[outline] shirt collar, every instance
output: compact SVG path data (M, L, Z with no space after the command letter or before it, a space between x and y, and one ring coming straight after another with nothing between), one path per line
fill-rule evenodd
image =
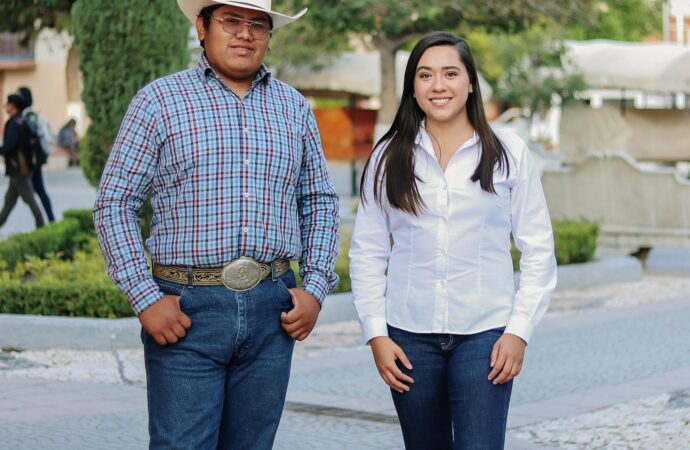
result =
M430 155L436 158L431 136L425 129L425 120L423 119L420 126L416 139L417 145L426 151ZM479 136L476 130L475 130L472 137L465 142L460 148L459 151L479 143Z
M197 65L197 73L202 81L207 82L209 78L216 78L217 80L222 82L222 78L217 73L214 68L210 65L206 57L205 52L202 52ZM270 70L262 63L258 70L252 85L253 86L261 81L268 83L271 76Z

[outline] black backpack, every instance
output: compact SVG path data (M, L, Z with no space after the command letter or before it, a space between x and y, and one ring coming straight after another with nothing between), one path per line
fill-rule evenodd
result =
M37 120L35 113L31 113L21 120L23 131L25 135L25 141L28 148L26 155L30 159L27 162L30 168L33 169L46 163L47 161L47 156L43 150L38 132L38 127Z

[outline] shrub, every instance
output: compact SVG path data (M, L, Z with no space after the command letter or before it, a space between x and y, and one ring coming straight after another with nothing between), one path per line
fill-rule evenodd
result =
M88 281L55 281L38 283L34 282L15 281L4 283L0 287L0 313L46 315L77 316L101 318L112 318L133 316L134 312L123 295L111 282L105 283L92 283Z
M43 257L29 257L24 261L18 262L14 268L8 270L6 263L0 262L0 313L77 316L108 318L132 316L134 312L125 297L109 279L106 272L104 261L99 252L95 238L91 236L84 244L85 249L75 252L71 260L64 260L55 255L47 255ZM77 223L73 218L68 222Z
M592 260L595 254L599 228L597 223L589 221L583 219L578 221L570 220L557 220L552 222L554 234L555 250L556 262L560 265L586 262ZM511 248L511 254L514 270L519 270L519 262L521 254L513 244Z
M556 260L558 264L567 264L587 262L593 259L596 249L599 228L597 223L584 220L577 221L569 220L562 220L558 221L554 221L554 233Z
M12 235L7 240L0 242L0 260L5 261L9 269L13 269L19 262L25 261L32 257L46 257L53 254L69 259L79 250L87 246L86 237L82 230L80 223L74 219L68 219L51 223L34 231Z
M63 212L63 219L73 219L78 221L80 226L81 231L86 233L90 235L95 235L95 232L93 220L93 214L92 210L88 209L71 209Z

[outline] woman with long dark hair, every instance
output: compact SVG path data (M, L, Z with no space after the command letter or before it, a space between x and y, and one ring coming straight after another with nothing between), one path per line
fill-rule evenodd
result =
M544 314L556 282L553 235L540 180L526 144L512 132L493 132L485 117L476 67L466 40L446 32L433 32L422 37L410 54L405 73L402 100L390 130L379 140L363 172L361 197L350 250L350 270L354 300L365 340L370 346L380 375L391 389L407 449L503 449L512 380L521 370L525 349L534 328ZM522 253L520 287L514 290L510 233Z

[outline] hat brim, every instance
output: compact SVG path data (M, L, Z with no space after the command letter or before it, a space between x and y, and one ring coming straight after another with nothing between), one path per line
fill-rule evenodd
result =
M216 4L234 6L263 12L271 17L273 24L273 30L289 24L300 18L306 13L308 8L305 8L297 14L293 16L286 15L256 7L256 6L242 2L219 0L177 0L178 5L182 12L193 25L195 24L200 11L206 7Z

